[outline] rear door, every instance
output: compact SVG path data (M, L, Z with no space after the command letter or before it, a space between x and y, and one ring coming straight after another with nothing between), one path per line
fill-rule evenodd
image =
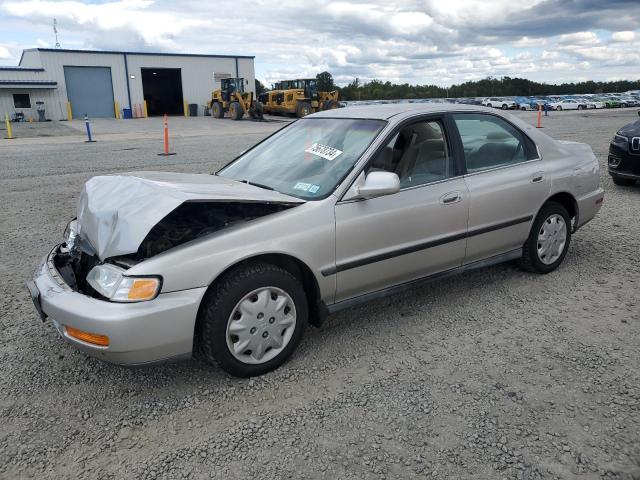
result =
M468 196L465 182L454 161L450 142L446 135L442 117L431 117L406 125L387 139L387 144L366 168L362 175L372 171L390 171L399 174L402 189L396 194L363 200L338 202L335 207L336 225L336 245L337 301L380 290L459 266L463 260L465 251L468 208Z
M459 132L466 172L464 178L470 196L467 246L464 264L512 251L522 247L527 237L533 219L549 192L550 186L535 144L522 132L504 119L496 115L477 113L469 114L461 113L452 115L453 122Z

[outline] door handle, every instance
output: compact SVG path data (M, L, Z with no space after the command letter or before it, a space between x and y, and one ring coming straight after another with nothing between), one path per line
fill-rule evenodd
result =
M542 181L544 178L544 172L540 171L541 172L537 172L532 175L531 180L532 183L536 183Z
M440 203L444 205L456 203L462 200L462 196L461 192L455 191L453 192L449 192L443 195L440 199Z

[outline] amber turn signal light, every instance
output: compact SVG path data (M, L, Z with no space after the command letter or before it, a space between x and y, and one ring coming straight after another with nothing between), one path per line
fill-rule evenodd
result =
M71 337L94 345L103 346L109 346L109 340L108 336L91 333L87 332L65 325L65 330L67 334Z
M148 279L135 279L132 284L129 290L127 297L130 300L148 300L153 298L156 296L159 285L159 280L155 278Z

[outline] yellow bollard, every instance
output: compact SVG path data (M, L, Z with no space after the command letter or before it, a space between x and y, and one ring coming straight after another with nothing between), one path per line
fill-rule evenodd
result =
M144 109L144 117L147 118L148 118L148 113L147 102L145 99L143 103Z
M114 101L114 105L115 117L116 119L120 119L120 112L119 103L116 101Z
M187 101L184 101L184 117L187 117L188 115L188 105Z
M9 119L9 117L7 113L5 113L5 119L7 131L7 139L13 139L13 135L11 123Z
M71 104L71 102L67 102L67 109L68 119L70 122L73 118Z

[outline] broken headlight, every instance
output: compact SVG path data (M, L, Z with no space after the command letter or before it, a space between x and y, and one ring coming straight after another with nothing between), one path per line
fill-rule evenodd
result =
M74 219L68 223L64 231L63 236L63 240L66 246L70 250L72 250L75 244L77 236L77 219Z
M87 281L91 286L95 290L107 299L117 302L135 302L151 300L156 297L160 290L161 282L160 277L129 277L124 275L125 270L113 265L107 264L94 266L87 276Z

